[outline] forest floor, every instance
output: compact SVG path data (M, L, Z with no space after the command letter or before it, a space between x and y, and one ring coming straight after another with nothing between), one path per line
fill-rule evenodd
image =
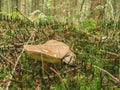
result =
M103 28L99 26L95 25L98 27L93 28L93 25L89 25L84 27L80 25L82 24L75 25L72 23L62 23L56 22L45 24L35 24L31 23L28 21L11 20L9 21L0 21L0 76L0 89L4 89L17 90L119 90L120 86L120 30L116 29ZM23 45L28 44L42 44L48 40L51 40L49 39L53 39L61 41L65 43L70 46L71 50L76 54L77 58L75 66L71 66L63 63L53 64L51 67L55 69L49 73L44 72L44 76L41 68L42 64L40 61L33 60L24 53Z

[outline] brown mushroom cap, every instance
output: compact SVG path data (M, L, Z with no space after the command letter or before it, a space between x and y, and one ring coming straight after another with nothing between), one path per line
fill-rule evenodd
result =
M68 46L62 42L54 40L50 40L45 43L41 45L24 45L24 49L27 54L32 58L35 59L43 61L42 60L45 62L52 63L60 62L63 57L68 53L70 52L70 50L69 46Z

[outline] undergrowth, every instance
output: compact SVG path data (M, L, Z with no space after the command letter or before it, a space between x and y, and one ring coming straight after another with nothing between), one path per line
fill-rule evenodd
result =
M0 19L0 38L1 36L0 43L0 88L3 89L7 87L9 81L11 81L10 86L10 90L119 90L120 86L120 82L117 82L107 74L99 69L93 66L95 66L95 65L105 70L110 73L115 77L119 79L120 77L119 70L120 66L120 58L119 54L120 50L120 36L119 27L113 28L116 26L111 26L112 23L104 25L105 22L98 22L92 19L81 22L76 25L74 22L60 22L60 20L49 19L43 23L41 21L38 23L34 23L29 21L24 18L21 19L10 16L6 17L5 16ZM55 39L64 42L68 45L69 45L72 51L76 54L77 58L76 66L70 66L63 63L61 64L54 64L53 67L60 76L61 80L54 72L42 74L41 63L40 61L33 60L24 53L21 54L22 50L23 50L23 46L27 41L29 45L30 44L41 44L51 39ZM22 55L21 56L17 65L15 69L14 73L12 73L13 70L20 54ZM31 36L34 31L34 33L32 37ZM9 77L14 76L11 78Z

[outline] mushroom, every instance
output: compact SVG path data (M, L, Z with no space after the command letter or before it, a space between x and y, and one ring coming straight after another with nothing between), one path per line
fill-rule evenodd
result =
M62 42L55 40L50 40L45 43L41 45L24 45L24 49L27 55L34 59L42 61L44 65L44 70L47 70L48 68L48 64L51 63L57 63L61 61L63 59L64 62L68 64L70 63L71 65L75 60L75 54L72 53L69 47L69 46ZM72 54L74 58L73 59L72 61L71 57L72 59ZM70 56L70 57L67 56L71 55Z

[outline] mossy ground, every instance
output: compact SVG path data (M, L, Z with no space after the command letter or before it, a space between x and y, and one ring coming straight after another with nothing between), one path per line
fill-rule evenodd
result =
M8 83L11 79L10 90L119 90L119 86L120 87L116 81L111 79L111 77L105 73L94 67L94 65L104 69L109 72L113 75L118 78L120 78L119 70L120 68L120 59L119 55L120 51L120 32L119 28L114 29L108 25L109 26L104 26L103 22L97 22L93 20L86 21L78 23L77 25L73 23L66 22L66 23L61 22L52 20L47 22L42 23L42 22L35 24L30 22L26 20L14 19L15 20L9 19L5 19L7 20L1 20L0 23L0 59L1 57L0 64L0 85L1 89L6 87ZM70 66L63 63L55 64L51 66L56 70L57 74L56 73L52 71L49 73L44 72L44 76L41 68L41 62L34 60L30 58L24 53L20 54L22 50L23 49L23 45L27 42L30 44L41 44L45 42L50 39L55 39L64 42L70 46L72 51L76 54L77 58L77 65L75 66ZM19 62L18 62L13 75L10 73L14 70L15 64L19 56L20 55L21 55ZM11 78L9 77L14 76ZM32 37L30 36L33 35Z

